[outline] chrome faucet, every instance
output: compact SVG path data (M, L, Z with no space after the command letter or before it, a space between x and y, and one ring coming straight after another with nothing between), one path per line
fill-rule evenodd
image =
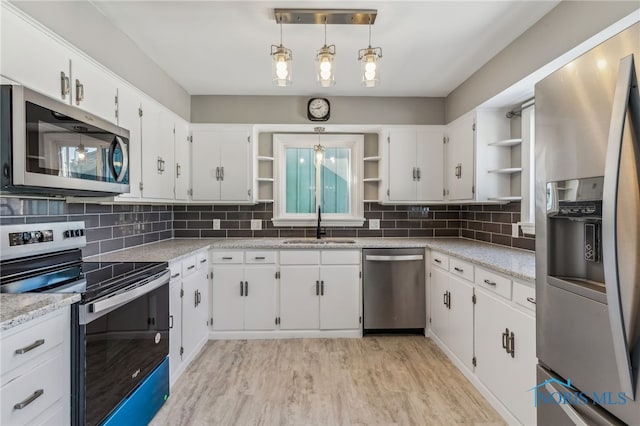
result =
M322 207L318 206L317 229L316 227L316 239L321 239L322 235L326 235L326 231L323 231L321 228L321 208Z

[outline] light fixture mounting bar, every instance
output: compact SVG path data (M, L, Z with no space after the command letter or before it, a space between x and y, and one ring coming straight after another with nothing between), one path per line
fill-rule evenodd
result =
M275 8L274 13L276 22L284 24L323 24L334 25L338 24L355 25L374 25L377 14L377 9L293 9Z

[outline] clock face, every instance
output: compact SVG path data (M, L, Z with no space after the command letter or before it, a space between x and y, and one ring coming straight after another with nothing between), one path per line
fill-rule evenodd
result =
M307 114L309 119L313 121L325 121L329 119L330 113L330 105L328 100L323 98L313 98L309 100Z

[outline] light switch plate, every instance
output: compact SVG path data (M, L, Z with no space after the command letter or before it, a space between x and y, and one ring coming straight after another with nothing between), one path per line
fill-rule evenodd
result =
M517 223L512 223L512 237L516 238L519 237L519 224Z
M251 230L261 230L262 228L262 221L259 219L252 219L251 222Z
M369 229L374 230L379 230L380 228L380 219L369 219Z
M220 219L213 219L213 229L216 230L220 230Z

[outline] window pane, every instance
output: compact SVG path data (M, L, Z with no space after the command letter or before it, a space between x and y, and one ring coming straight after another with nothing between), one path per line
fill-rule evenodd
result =
M351 173L350 166L350 156L351 150L348 148L325 148L321 171L322 193L322 202L321 204L323 213L350 213L350 187L349 182Z
M286 213L315 213L315 179L314 152L312 148L288 148L285 150L286 156Z

